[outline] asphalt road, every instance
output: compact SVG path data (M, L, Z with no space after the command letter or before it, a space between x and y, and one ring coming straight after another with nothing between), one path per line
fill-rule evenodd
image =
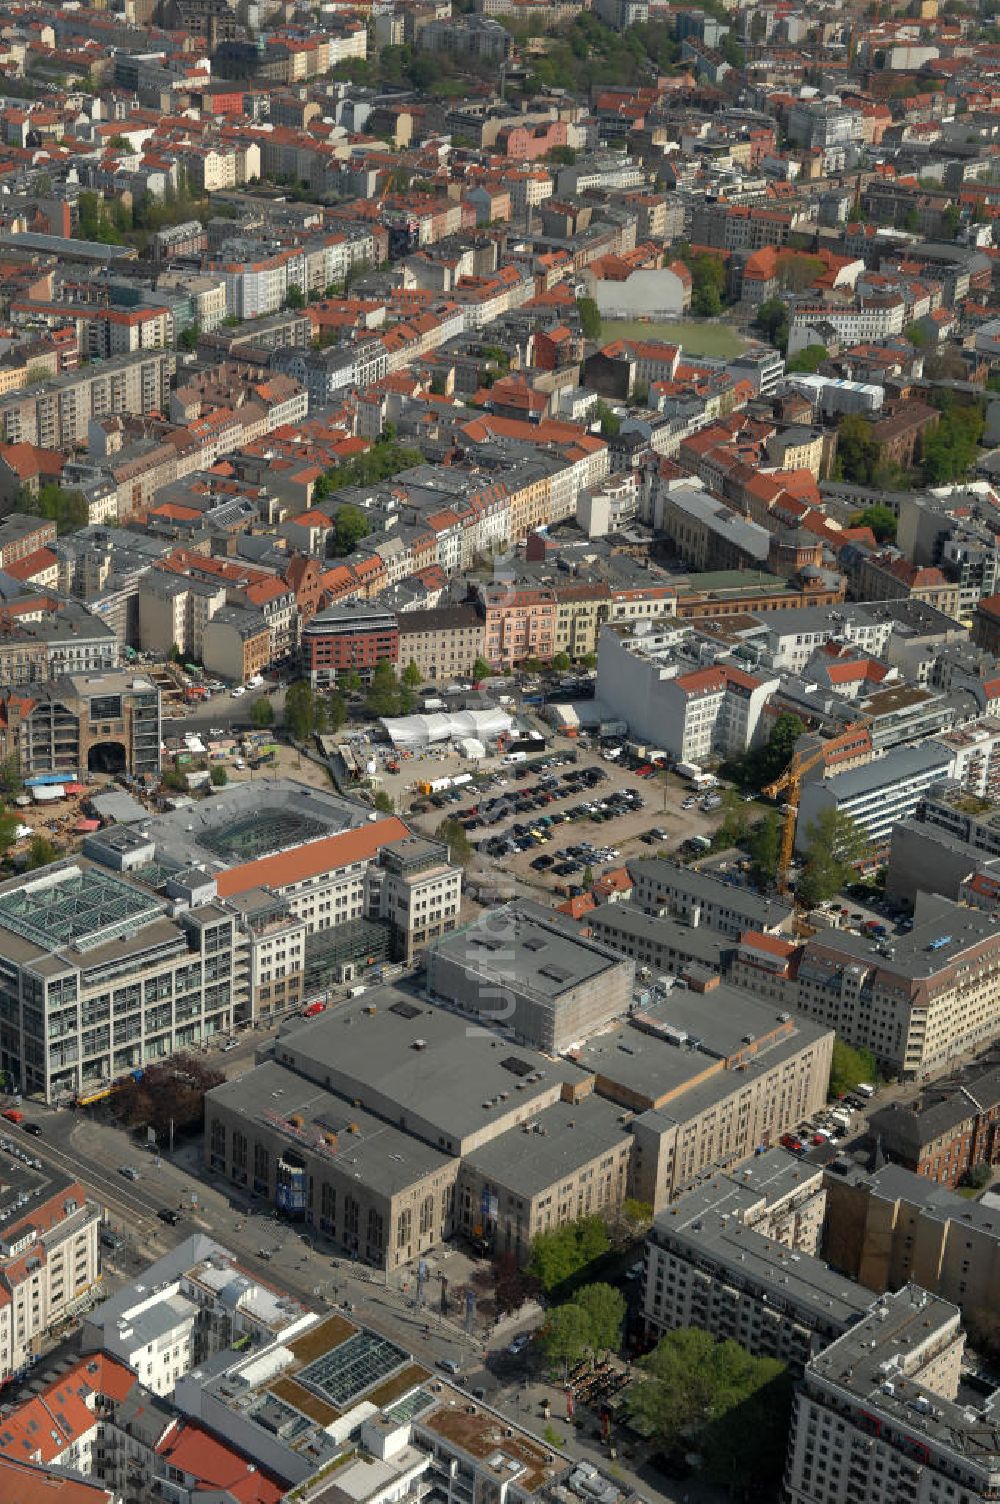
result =
M235 727L251 728L251 708L255 700L265 694L275 711L275 727L283 725L286 686L282 684L277 686L269 685L237 697L228 692L217 693L210 700L185 707L181 714L170 715L170 702L165 702L162 726L163 737L182 735L186 732L203 730L215 725L229 729Z
M126 1242L115 1254L103 1249L105 1287L112 1291L196 1231L208 1233L233 1252L243 1267L315 1309L341 1304L357 1320L390 1337L431 1369L444 1357L462 1364L460 1383L469 1391L482 1390L487 1403L539 1435L546 1429L541 1404L548 1400L561 1447L573 1456L599 1464L641 1492L654 1492L669 1504L716 1503L720 1496L693 1478L677 1485L625 1453L613 1457L600 1439L593 1417L578 1416L579 1427L567 1422L562 1390L547 1383L527 1355L513 1359L505 1350L515 1333L535 1329L543 1319L535 1306L490 1332L479 1318L474 1333L463 1329L457 1300L446 1318L438 1310L438 1274L446 1274L453 1297L475 1266L459 1248L441 1248L429 1256L428 1304L416 1309L414 1271L399 1271L391 1278L340 1257L317 1231L286 1223L241 1191L209 1177L202 1167L200 1141L177 1143L174 1154L149 1154L136 1136L73 1111L28 1106L25 1118L42 1126L42 1137L30 1139L32 1151L47 1164L80 1178ZM51 1345L22 1389L46 1375L58 1358L75 1352L79 1334L63 1335ZM219 1057L232 1072L243 1062L250 1069L254 1040ZM156 1213L166 1206L182 1214L175 1228L161 1222ZM117 1173L121 1165L135 1165L140 1178L133 1182Z

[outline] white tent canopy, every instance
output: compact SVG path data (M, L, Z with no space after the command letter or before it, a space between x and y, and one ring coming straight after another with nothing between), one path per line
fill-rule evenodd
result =
M382 726L396 747L421 747L450 740L470 737L486 742L509 732L513 724L512 718L504 711L497 709L464 711L453 713L419 714L400 718L382 719Z

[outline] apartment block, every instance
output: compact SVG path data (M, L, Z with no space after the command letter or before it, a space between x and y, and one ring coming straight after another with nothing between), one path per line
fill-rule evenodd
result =
M917 745L896 747L884 756L862 766L824 778L807 779L802 786L796 834L796 849L800 851L807 845L809 827L823 811L833 809L850 817L866 835L876 852L887 852L894 825L914 814L923 795L935 784L951 778L955 753L943 742L931 740Z
M1000 1164L1000 1069L995 1067L961 1081L929 1086L920 1102L908 1103L892 1102L870 1114L870 1130L891 1162L953 1189L970 1171Z
M980 1049L995 1037L997 1025L997 988L1000 975L1000 935L990 915L935 895L918 894L912 931L876 945L858 933L827 930L806 941L799 955L794 1009L836 1029L843 1039L872 1051L883 1070L911 1079L943 1065L964 1051Z
M777 1358L800 1374L808 1361L867 1312L874 1299L871 1291L832 1269L817 1256L826 1200L822 1173L779 1147L756 1157L745 1170L716 1176L682 1195L668 1211L657 1217L647 1240L642 1313L650 1338L678 1328L696 1326L717 1337L734 1339L755 1355Z
M741 755L760 737L763 709L778 687L778 678L751 674L737 664L725 661L698 668L685 649L683 629L646 620L603 627L599 639L596 697L629 726L631 734L665 749L679 761L701 761L714 755Z
M379 663L395 664L399 656L399 631L395 613L365 601L353 599L341 602L317 613L303 628L301 642L303 670L314 688L328 688L336 685L339 675L349 671L357 672L367 682Z
M0 570L6 571L14 564L56 541L56 523L28 514L14 512L5 516L0 524Z
M424 680L443 683L470 676L476 661L484 656L484 615L474 602L460 605L405 611L398 614L399 662L405 667L414 662Z
M377 868L372 869L371 882L378 892L378 915L391 923L394 939L394 950L397 958L408 963L429 944L456 928L461 905L462 877L461 867L451 865L448 848L443 843L410 835L382 847Z
M3 1205L0 1209L0 1383L23 1373L54 1326L72 1316L93 1294L99 1280L98 1237L101 1209L87 1198L83 1185L58 1170L31 1168L8 1159L4 1164Z
M626 862L633 882L633 904L647 913L667 915L684 921L696 930L702 927L737 943L747 930L757 930L767 934L776 934L789 928L794 912L792 906L780 900L766 898L749 889L740 888L709 872L702 872L662 858L636 858ZM614 924L616 916L611 916L609 923Z
M595 939L633 960L640 979L665 973L682 973L690 966L701 967L720 974L726 971L735 953L735 943L706 925L687 923L669 914L649 913L634 903L615 902L600 905L587 916L588 929Z
M990 1399L958 1400L964 1339L957 1308L911 1283L894 1293L883 1296L867 1317L810 1361L795 1398L783 1494L790 1504L824 1504L835 1499L864 1501L868 1504L893 1504L898 1501L962 1500L978 1504L995 1498L1000 1487L1000 1454Z
M215 613L226 604L227 592L224 582L199 579L161 569L150 569L140 581L138 588L139 620L139 641L143 650L167 656L175 645L188 661L203 660L205 627Z
M119 645L114 632L98 613L75 600L60 600L53 596L42 595L33 598L31 615L10 614L0 637L0 684L23 686L65 675L100 674L118 667Z
M115 356L58 377L41 385L0 398L0 432L5 443L28 443L50 449L69 449L87 446L89 420L115 414L143 415L167 412L171 382L177 360L171 351L161 350Z
M1000 1223L995 1208L958 1195L950 1188L895 1164L885 1165L871 1173L839 1159L826 1169L827 1219L824 1235L824 1252L831 1262L878 1293L894 1289L911 1280L969 1313L992 1311L1000 1272Z
M295 1301L259 1284L236 1265L231 1255L211 1239L196 1232L151 1265L141 1285L124 1284L86 1316L83 1329L83 1347L100 1350L131 1369L151 1396L171 1396L179 1379L218 1352L234 1344L259 1345L278 1339L293 1340L297 1333L315 1323L315 1314Z

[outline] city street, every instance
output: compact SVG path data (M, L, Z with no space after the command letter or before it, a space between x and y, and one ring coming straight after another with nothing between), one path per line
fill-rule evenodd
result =
M174 1155L150 1153L138 1137L75 1113L31 1106L27 1117L42 1126L43 1136L32 1140L32 1150L49 1165L81 1178L102 1207L107 1222L125 1239L122 1250L102 1250L106 1289L113 1290L196 1231L206 1233L231 1250L244 1268L315 1309L340 1304L352 1317L393 1339L431 1369L442 1359L455 1359L463 1367L458 1383L541 1437L549 1423L567 1454L594 1462L640 1491L653 1489L671 1504L716 1504L723 1497L696 1480L674 1483L624 1454L614 1456L601 1440L595 1418L578 1415L576 1423L567 1422L564 1391L534 1374L527 1358L512 1359L505 1350L515 1334L539 1326L542 1313L534 1305L490 1330L478 1319L470 1333L462 1324L463 1305L457 1294L477 1265L458 1248L442 1248L429 1256L425 1306L417 1309L415 1272L409 1268L390 1277L336 1255L331 1244L313 1229L287 1223L240 1191L201 1179L201 1140L176 1144ZM60 1357L74 1350L74 1339L63 1334L43 1357L30 1378L40 1380ZM441 1274L448 1280L452 1308L447 1316L440 1314L438 1293ZM174 1228L160 1221L156 1212L168 1208L182 1214ZM120 1165L135 1166L140 1178L133 1182L118 1174ZM546 1424L541 1407L548 1400L552 1421Z

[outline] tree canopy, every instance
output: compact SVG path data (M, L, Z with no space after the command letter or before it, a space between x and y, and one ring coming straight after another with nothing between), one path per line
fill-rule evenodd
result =
M224 1081L224 1073L194 1055L180 1054L161 1064L150 1064L145 1067L141 1081L130 1080L111 1099L112 1111L118 1121L128 1126L151 1126L162 1143L169 1133L171 1121L176 1131L199 1129L202 1125L205 1093Z
M286 726L292 737L298 741L305 741L314 733L316 718L316 698L308 681L300 680L289 686L285 698L284 716Z
M880 503L875 503L856 513L849 520L849 527L869 527L879 543L891 541L895 538L897 527L897 519L890 507Z
M869 848L867 837L851 817L836 808L823 809L806 830L805 865L797 885L797 895L800 901L810 907L833 898L854 875L856 864L863 859Z
M582 1359L590 1347L590 1324L587 1312L572 1302L550 1309L541 1337L542 1348L547 1360L553 1364L573 1365Z
M859 485L871 485L879 462L879 445L873 436L871 423L858 414L846 414L841 420L838 427L837 458L837 469L844 480Z
M628 1391L626 1403L635 1425L668 1452L681 1448L696 1450L702 1458L702 1473L747 1498L760 1498L776 1484L782 1473L792 1394L791 1379L785 1366L775 1359L754 1357L730 1338L718 1343L710 1334L694 1327L670 1331L639 1363L641 1378Z
M58 849L48 837L40 832L36 832L31 838L25 866L27 870L33 870L50 864L58 860L60 854Z
M757 791L778 777L785 769L791 760L797 741L806 728L798 716L790 712L782 712L776 718L767 742L762 746L753 748L736 761L727 765L724 771L743 787Z
M89 518L89 509L83 493L76 489L64 488L56 483L44 483L39 488L36 495L26 488L21 491L20 508L29 514L55 522L59 535L88 526Z
M460 820L452 815L441 822L435 832L437 839L447 843L452 861L464 867L471 861L475 853L474 849Z
M527 83L530 91L546 88L563 88L585 97L593 84L648 83L651 63L656 71L670 68L680 56L672 25L661 22L635 24L619 34L590 11L582 11L567 27L551 29L544 53L530 54L531 77ZM507 28L520 38L529 28L505 21Z
M392 477L405 470L421 463L424 459L419 450L403 446L397 442L394 431L387 427L385 435L363 453L356 456L344 464L333 467L318 479L313 487L312 498L313 504L317 504L341 489L350 486L367 486Z
M705 251L694 251L685 240L675 246L672 254L673 258L684 262L691 274L692 280L691 312L697 316L714 317L721 312L726 292L726 274L724 262L717 256Z
M607 1227L601 1217L589 1215L539 1234L533 1242L530 1268L539 1280L544 1291L549 1294L567 1285L588 1266L608 1252L611 1244Z
M384 661L377 664L373 671L365 699L365 708L368 715L373 718L393 717L406 714L412 709L414 702L413 690L405 683L401 682L391 663Z
M825 346L818 344L812 344L799 351L786 362L786 373L796 373L815 374L821 364L828 359L829 353Z
M549 1362L575 1363L588 1352L595 1354L617 1351L621 1342L622 1326L626 1311L626 1300L619 1290L605 1282L581 1286L567 1303L551 1308L542 1336L542 1348Z
M787 305L779 298L764 300L759 306L754 321L755 325L767 338L773 346L783 352L787 347L789 330Z
M836 1035L834 1040L829 1083L829 1095L839 1096L853 1090L861 1083L875 1083L877 1076L877 1068L875 1058L871 1052L865 1049L852 1046Z
M768 887L776 880L780 858L782 831L781 818L775 811L769 811L752 828L748 842L748 850L751 862L751 876L758 887Z
M581 329L585 339L600 340L602 323L600 312L596 301L589 297L580 297L575 301L580 318Z
M251 719L254 726L258 729L265 729L273 725L275 719L273 706L267 696L262 695L255 700L251 708Z
M979 404L961 404L946 400L950 394L941 394L946 403L936 427L924 433L921 443L921 466L924 484L935 485L959 478L966 474L975 461L984 426L984 415Z

